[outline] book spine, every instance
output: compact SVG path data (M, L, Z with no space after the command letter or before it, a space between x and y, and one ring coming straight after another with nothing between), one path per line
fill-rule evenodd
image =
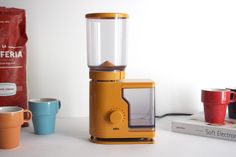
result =
M175 132L187 134L202 136L227 140L236 141L236 128L233 130L229 130L226 128L218 128L208 125L210 126L204 126L193 124L186 123L175 121L173 121L172 124L172 131Z

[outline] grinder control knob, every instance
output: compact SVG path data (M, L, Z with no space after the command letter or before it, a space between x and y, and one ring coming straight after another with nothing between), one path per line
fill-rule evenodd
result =
M121 122L123 118L123 116L121 112L119 111L113 111L112 113L111 111L110 118L109 116L111 123L116 124Z

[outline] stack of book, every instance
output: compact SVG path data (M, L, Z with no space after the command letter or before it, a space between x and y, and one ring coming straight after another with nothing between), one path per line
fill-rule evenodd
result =
M225 123L223 124L212 124L205 122L204 117L204 113L199 113L189 117L186 119L181 119L173 120L172 123L172 131L175 132L187 134L203 136L221 139L228 140L236 141L236 120L227 118L225 119Z

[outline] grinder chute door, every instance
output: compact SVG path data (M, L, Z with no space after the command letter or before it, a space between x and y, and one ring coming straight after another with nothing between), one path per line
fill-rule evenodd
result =
M155 88L124 88L123 91L123 97L128 104L129 122L129 128L155 128Z

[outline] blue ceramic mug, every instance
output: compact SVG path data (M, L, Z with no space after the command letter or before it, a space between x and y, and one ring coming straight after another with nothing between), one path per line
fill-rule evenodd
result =
M33 99L29 100L29 109L32 113L32 118L34 129L35 134L41 135L45 135L54 133L55 129L56 115L61 107L61 104L59 100L51 98L42 98L40 99Z

